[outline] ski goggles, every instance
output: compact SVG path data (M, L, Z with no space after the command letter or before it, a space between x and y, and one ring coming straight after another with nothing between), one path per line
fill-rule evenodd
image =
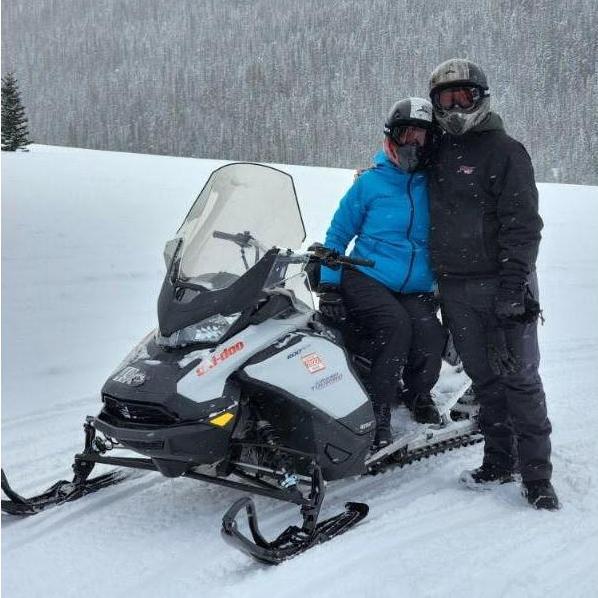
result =
M480 102L482 98L488 95L488 92L477 86L457 86L440 89L432 94L432 102L435 108L446 111L449 111L456 108L467 110L474 108Z
M406 145L416 145L423 147L427 145L431 142L432 134L430 129L414 125L401 125L390 128L389 135L394 142L399 146Z

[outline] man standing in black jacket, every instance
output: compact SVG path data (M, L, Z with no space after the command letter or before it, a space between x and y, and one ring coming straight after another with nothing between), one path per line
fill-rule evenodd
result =
M522 478L524 495L535 508L558 509L559 503L551 482L550 439L551 425L547 416L544 391L538 369L540 359L537 338L537 320L540 313L535 265L543 224L538 212L538 197L531 161L523 145L507 135L499 115L490 112L487 78L477 65L465 59L451 59L439 65L431 75L430 94L437 120L444 130L429 180L431 226L430 247L432 262L438 276L443 312L466 371L472 379L475 393L480 402L480 425L485 438L484 457L481 467L464 473L461 478L469 487L479 488L512 481L514 470L518 467Z

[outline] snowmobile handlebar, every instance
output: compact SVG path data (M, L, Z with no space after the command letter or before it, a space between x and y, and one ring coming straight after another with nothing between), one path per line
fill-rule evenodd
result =
M349 257L349 256L342 255L336 250L330 249L318 243L315 243L308 248L308 252L310 252L310 258L315 260L326 266L336 269L343 265L350 266L360 266L371 267L375 266L375 262L373 260Z
M359 266L372 267L376 264L373 260L351 257L340 254L337 250L328 248L319 243L314 243L308 248L307 253L308 259L318 262L333 269L337 269L341 266ZM268 251L248 231L233 234L215 230L211 233L214 238L230 241L235 243L243 250L247 248L253 247L258 250ZM256 255L256 264L260 256Z
M245 231L241 233L232 234L221 231L213 231L212 236L215 238L231 241L243 248L256 247L261 249L259 242L253 237L249 231Z
M375 261L367 259L355 258L348 257L344 256L340 256L338 259L339 263L344 264L351 265L355 265L369 267L375 267Z

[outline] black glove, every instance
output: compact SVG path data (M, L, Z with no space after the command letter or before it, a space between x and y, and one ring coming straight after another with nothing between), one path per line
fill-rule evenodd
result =
M489 328L487 334L487 354L490 367L494 374L498 376L502 376L518 372L518 363L508 346L505 329L497 323Z
M342 296L337 286L327 283L323 283L318 287L319 307L319 311L326 317L335 323L344 321L347 315Z
M516 322L523 324L530 324L534 322L539 318L543 324L542 310L539 303L534 297L529 287L526 285L520 289L515 289L499 287L496 298L495 307L495 315L504 324Z
M511 288L505 288L501 286L498 290L497 293L495 305L495 313L498 319L509 319L521 316L525 313L525 288L523 287L515 289Z

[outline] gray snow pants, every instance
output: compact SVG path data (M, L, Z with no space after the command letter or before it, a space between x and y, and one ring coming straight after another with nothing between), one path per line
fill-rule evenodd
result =
M440 281L439 285L443 314L453 335L455 346L461 358L466 372L472 380L474 392L480 403L480 426L485 439L484 462L512 470L518 465L523 481L550 479L552 471L550 458L551 448L550 440L551 426L548 418L542 382L538 372L540 357L537 336L537 323L516 325L507 331L507 342L519 364L519 371L515 374L499 377L493 373L488 363L486 337L494 311L494 304L498 283L497 278L475 279L462 279L448 278ZM530 276L528 283L534 297L538 299L538 285L535 273Z

